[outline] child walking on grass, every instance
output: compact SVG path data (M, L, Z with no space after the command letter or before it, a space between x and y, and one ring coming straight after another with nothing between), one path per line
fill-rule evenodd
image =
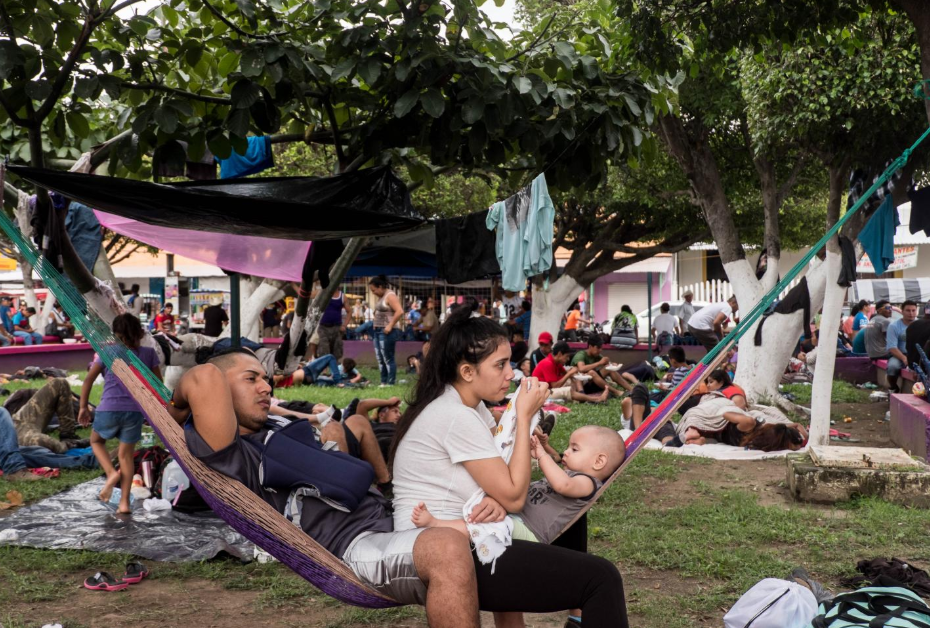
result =
M514 539L550 544L587 504L597 491L625 459L625 446L622 437L614 430L601 426L584 426L571 433L568 449L560 456L564 471L536 436L532 436L531 455L537 460L545 478L531 483L522 513L512 515ZM411 519L417 527L451 527L469 535L464 520L439 520L431 514L423 502L413 509Z
M121 491L117 512L125 514L130 513L130 494L134 469L134 454L136 443L140 440L144 417L140 407L116 376L108 370L98 356L92 364L82 387L78 420L85 428L92 423L88 405L93 383L100 374L104 372L104 387L101 399L93 419L93 430L91 436L91 447L106 476L106 483L98 496L106 503L111 497L113 489L119 484ZM141 346L144 334L140 320L127 312L116 317L112 325L113 334L131 351L161 380L161 375L158 358L154 349ZM119 438L118 456L119 472L114 467L106 448L106 441L112 438Z

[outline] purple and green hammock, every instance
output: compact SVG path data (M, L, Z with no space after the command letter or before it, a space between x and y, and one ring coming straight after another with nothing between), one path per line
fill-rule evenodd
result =
M191 454L186 447L183 430L165 409L171 393L144 365L113 336L110 329L88 306L82 295L41 255L4 212L0 212L0 227L39 274L81 332L142 407L151 425L213 511L236 530L325 593L343 602L369 608L396 607L397 602L381 595L356 577L346 565L239 482L210 469ZM897 158L860 199L782 279L740 322L666 397L627 441L627 457L623 464L604 484L590 505L616 480L662 425L697 388L709 373L726 359L726 353L760 318L769 306L804 269L814 256L863 205L876 190L907 162L911 153L930 133L928 128L914 145ZM106 196L109 210L144 221L152 216L145 211L152 208L145 185L156 185L133 182L131 190L142 206L126 210L111 186L123 186L122 180L93 176L93 185L81 188L80 199L94 208L97 189ZM314 218L306 217L299 230L302 239L322 239L352 235L350 225L332 223L333 212L328 212L321 233L312 229ZM364 225L363 229L370 230L372 224L379 224L389 230L408 228L417 221L409 218L402 198L393 216L383 216ZM55 184L56 177L37 171L18 169L20 176L67 195L69 186ZM183 200L184 213L172 215L173 227L184 225L197 210L197 199L173 195L172 200ZM261 236L282 237L274 228L290 228L295 216L286 216L286 225L264 226ZM216 190L202 192L201 200L216 201ZM235 199L231 207L249 207L247 199ZM241 222L252 220L250 211L236 215ZM65 177L70 184L90 182L86 179ZM362 208L362 212L376 211L370 205ZM215 215L208 221L216 231ZM5 170L0 165L0 187ZM235 194L236 189L228 188L223 193Z

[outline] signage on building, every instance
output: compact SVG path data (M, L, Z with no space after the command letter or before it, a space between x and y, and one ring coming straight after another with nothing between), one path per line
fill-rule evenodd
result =
M886 272L892 272L916 267L918 259L918 251L916 246L896 246L894 249L895 258L893 263L886 269ZM857 273L869 273L874 274L875 271L872 263L867 254L861 257L857 264Z

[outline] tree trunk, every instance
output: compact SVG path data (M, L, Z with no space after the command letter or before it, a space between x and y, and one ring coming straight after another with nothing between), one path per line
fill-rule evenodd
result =
M816 445L829 445L830 413L833 381L838 334L844 294L847 290L837 284L842 263L842 257L838 244L828 247L826 259L823 265L825 269L825 295L824 299L812 392L810 435L810 443Z
M557 338L560 327L561 319L568 307L584 290L584 286L575 279L566 273L549 285L549 289L545 290L542 285L534 282L533 287L533 305L530 338L525 339L532 351L538 346L537 338L541 332L547 331Z
M801 310L790 314L774 314L770 316L763 327L761 346L756 347L754 343L755 331L759 323L752 326L741 339L739 345L739 357L736 382L746 390L747 398L751 403L763 400L778 401L780 396L778 389L782 374L789 361L797 339L803 330L803 314ZM811 312L817 312L823 304L824 288L826 281L826 265L815 261L815 265L809 268L806 274L811 300Z
M330 282L327 288L321 290L311 302L309 295L313 283L303 282L295 307L295 314L290 333L291 346L295 347L301 331L306 330L309 338L316 330L323 313L324 306L328 304L354 262L359 253L368 241L369 237L352 237L347 243L345 249L329 271Z
M119 287L119 283L107 256L105 249L102 243L93 270L94 275L98 278L108 283L114 289L114 296L118 303L122 304L125 309L125 301Z
M286 281L266 279L256 285L251 281L242 282L240 294L240 323L242 336L256 342L260 342L260 327L259 323L262 311L266 305L283 298ZM231 326L227 326L220 337L230 337L232 331Z
M837 236L829 240L826 246L824 299L820 331L820 340L817 351L812 392L810 442L816 445L829 445L830 412L836 352L836 339L838 335L843 298L847 290L837 284L842 265L842 253ZM830 192L827 209L826 229L832 228L840 218L840 211L846 188L848 166L845 160L837 164L828 164Z
M35 284L32 276L33 272L33 267L24 257L20 262L20 267L23 279L23 284L24 298L28 306L35 308L37 313L40 311L38 302L35 291ZM30 324L36 331L44 332L44 323L41 328L39 325L44 322L39 319L42 317L38 314L30 318Z

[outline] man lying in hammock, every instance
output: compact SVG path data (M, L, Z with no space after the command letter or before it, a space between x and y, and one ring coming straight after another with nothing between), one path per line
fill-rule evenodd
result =
M593 600L610 599L623 591L613 587L620 581L612 565L592 556L530 543L523 551L561 552L560 557L576 555L594 583L603 577L605 587L568 587L551 573L540 572L539 561L511 560L499 565L496 578L486 567L478 570L467 539L452 529L411 529L394 533L389 504L375 492L369 492L350 513L331 507L322 500L304 499L299 526L331 553L342 558L358 577L381 593L403 604L424 604L431 628L480 628L478 609L550 612L553 597L566 600L562 605L585 608ZM210 467L239 481L283 514L289 497L286 491L275 492L263 487L259 471L269 427L270 389L262 364L248 352L234 351L217 357L188 371L177 384L169 410L177 421L184 424L188 450ZM471 513L474 521L501 520L505 514L501 505L488 497ZM527 591L519 596L509 585ZM560 562L543 560L554 567Z

